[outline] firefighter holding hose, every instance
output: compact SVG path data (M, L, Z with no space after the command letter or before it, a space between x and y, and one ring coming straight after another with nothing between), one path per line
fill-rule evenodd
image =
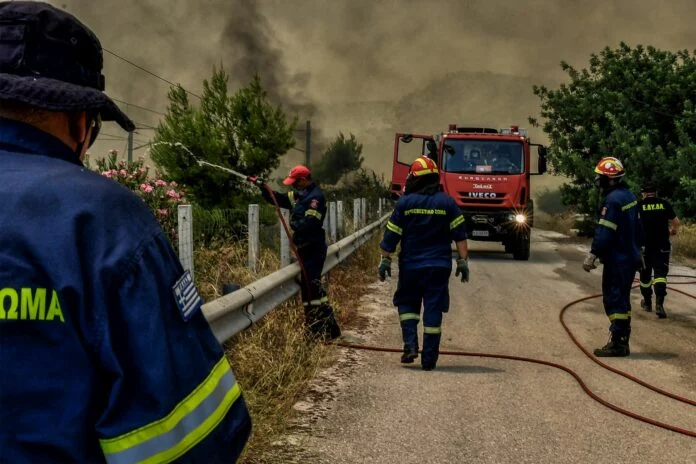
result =
M602 203L595 235L590 250L583 263L583 269L588 272L597 267L595 263L598 258L603 263L602 288L604 309L610 321L611 338L605 346L594 351L595 355L601 357L624 357L630 354L629 343L631 328L631 315L630 292L636 272L641 266L640 244L642 240L642 231L638 214L638 200L623 181L625 170L620 160L613 157L605 157L600 160L595 168L595 183L599 187L604 198Z
M391 276L391 256L400 242L398 286L392 302L398 309L404 345L401 362L406 364L413 363L418 356L418 326L422 304L424 308L423 314L424 330L421 364L423 370L429 371L435 369L439 354L443 314L449 310L449 280L452 268L451 242L455 240L459 254L455 276L461 276L461 282L468 282L469 276L467 239L465 220L453 199L439 189L439 173L436 163L430 158L424 156L417 159L411 166L406 185L405 195L399 199L387 224L387 229L380 245L382 257L378 271L380 280L384 281L387 275Z
M291 210L290 227L293 232L293 240L303 267L303 275L301 283L301 291L305 314L306 326L312 336L326 340L332 340L340 337L341 332L321 281L322 272L327 253L326 233L323 227L323 221L326 214L326 203L324 194L312 179L310 169L300 164L292 169L282 184L293 187L289 193L274 192L261 182L257 182L264 198L268 203L273 203L272 193L279 207Z

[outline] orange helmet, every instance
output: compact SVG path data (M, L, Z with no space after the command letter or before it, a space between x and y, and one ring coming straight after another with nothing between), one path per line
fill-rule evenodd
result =
M624 166L620 160L614 157L603 157L597 164L594 171L597 175L605 176L611 179L615 179L620 178L624 176L625 172Z
M410 168L409 174L416 177L431 174L439 174L438 168L435 162L431 159L424 156L421 156L413 162Z

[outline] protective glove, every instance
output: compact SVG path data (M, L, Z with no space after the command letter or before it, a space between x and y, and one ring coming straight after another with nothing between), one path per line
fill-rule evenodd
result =
M583 268L586 272L590 272L592 270L597 268L595 261L597 260L597 256L591 253L588 253L583 263Z
M461 282L469 282L469 273L468 258L459 258L457 261L457 265L455 275L455 277L461 275Z
M391 265L392 261L390 257L382 257L378 270L380 281L385 281L387 275L391 276Z

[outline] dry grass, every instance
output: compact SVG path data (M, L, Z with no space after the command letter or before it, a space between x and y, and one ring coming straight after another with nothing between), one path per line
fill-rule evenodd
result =
M232 367L241 385L253 419L253 432L241 462L248 464L264 463L274 440L285 431L291 417L293 404L301 398L308 384L319 370L332 362L335 349L307 339L303 330L303 309L298 296L276 309L255 326L235 337L225 347ZM245 285L278 269L278 258L270 252L261 251L259 272L255 274L246 269L247 252L245 244L240 242L220 247L214 251L198 250L196 258L196 279L207 300L221 295L222 285L229 282ZM381 237L374 237L345 263L334 268L327 278L329 297L342 328L363 323L358 313L358 303L368 284L374 281L376 272L365 272L375 269L379 260L378 241Z
M549 214L539 211L535 211L534 225L540 229L549 230L572 236L574 235L573 230L576 228L575 213L570 212L562 214Z
M691 261L696 260L696 224L684 224L680 227L678 236L673 238L673 250L675 255Z

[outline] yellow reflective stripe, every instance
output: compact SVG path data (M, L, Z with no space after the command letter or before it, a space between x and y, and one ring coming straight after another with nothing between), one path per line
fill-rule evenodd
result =
M427 334L440 334L443 332L442 331L441 327L430 327L424 326L424 333Z
M653 282L654 281L649 281L644 283L644 282L641 281L640 284L641 287L646 288L650 288L652 286Z
M637 205L637 201L634 201L626 205L622 206L622 211L625 211L634 207Z
M605 219L600 219L598 223L600 225L602 225L615 231L617 230L618 226L614 223Z
M403 229L399 227L390 221L388 221L387 226L386 226L388 230L397 234L402 235L403 233Z
M464 216L460 215L457 218L450 223L450 229L453 229L465 222Z
M419 164L420 164L422 168L427 169L428 166L426 161L421 157L416 160Z
M428 168L430 169L426 169L415 171L412 174L415 176L419 176L428 174L439 173L439 171L438 169Z
M653 280L653 284L662 283L667 284L667 278L663 278L659 277Z
M178 404L174 408L166 417L118 437L100 440L100 446L108 461L110 455L119 453L142 444L159 436L168 433L210 396L224 377L231 372L227 359L223 356L208 376L197 388ZM219 423L232 405L241 394L241 389L235 380L233 387L227 393L215 411L202 423L192 431L187 434L185 438L176 445L165 452L187 450L196 443L204 438L213 428L205 426L214 423L213 427Z
M619 320L626 320L630 318L631 318L631 311L627 312L629 313L621 313L613 314L609 315L609 319L610 321Z
M291 203L294 202L294 191L292 191L288 192L288 198Z
M412 320L420 321L420 317L419 314L415 313L404 313L399 315L401 321Z
M322 219L322 214L320 213L316 210L312 209L309 209L305 211L305 216L313 216L320 220Z

